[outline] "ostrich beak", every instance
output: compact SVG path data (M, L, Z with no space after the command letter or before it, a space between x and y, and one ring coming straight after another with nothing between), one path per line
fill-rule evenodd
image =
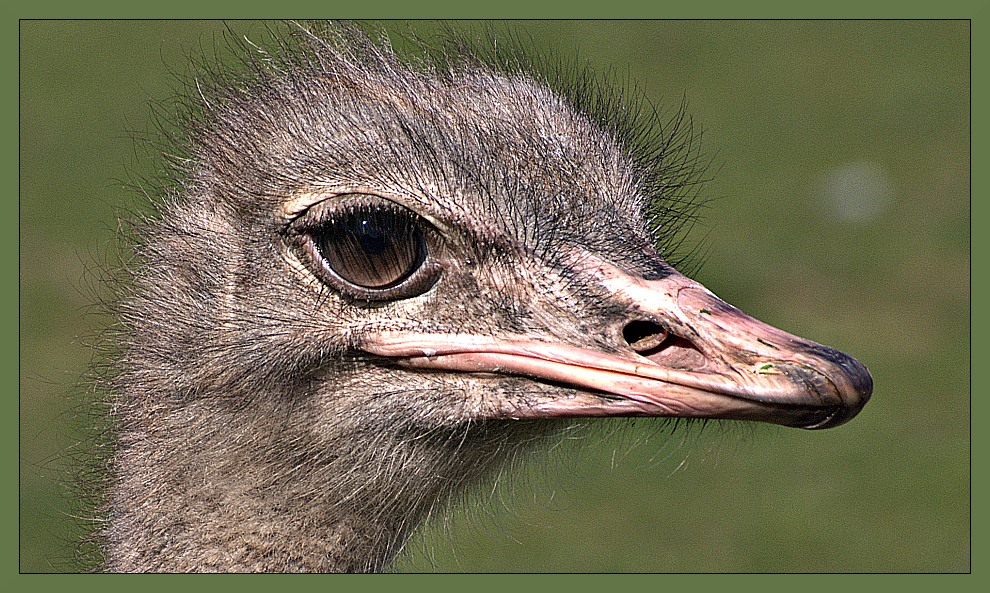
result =
M370 353L397 359L404 366L421 369L518 375L575 388L567 395L537 395L506 403L497 415L507 418L650 416L754 420L810 429L830 428L847 422L863 408L872 393L872 378L864 365L844 353L798 337L758 321L716 297L702 285L675 272L659 280L642 279L596 258L585 257L580 262L581 271L594 276L621 302L639 314L639 320L625 325L628 348L612 352L520 336L505 337L462 334L426 334L411 332L381 332L368 339L363 348Z

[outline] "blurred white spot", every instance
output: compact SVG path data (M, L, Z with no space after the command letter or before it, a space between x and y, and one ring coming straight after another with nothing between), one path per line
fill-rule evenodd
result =
M867 161L860 161L845 164L835 168L823 176L816 192L835 217L845 222L856 223L864 223L876 220L889 206L894 189L890 176L877 164Z

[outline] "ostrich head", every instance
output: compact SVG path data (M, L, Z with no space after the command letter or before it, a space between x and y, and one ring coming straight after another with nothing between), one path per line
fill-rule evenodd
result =
M675 193L687 178L670 129L646 127L607 100L522 71L520 63L449 51L442 62L409 62L349 27L315 26L293 31L278 54L257 53L246 75L199 81L198 106L186 120L188 155L177 160L176 187L138 229L129 295L120 307L123 350L113 392L119 434L106 530L109 568L116 570L374 570L385 566L420 520L455 492L498 471L503 463L561 426L563 417L644 416L754 420L805 428L834 427L852 418L868 400L873 385L865 367L845 354L772 328L740 312L666 263L661 247L685 212Z

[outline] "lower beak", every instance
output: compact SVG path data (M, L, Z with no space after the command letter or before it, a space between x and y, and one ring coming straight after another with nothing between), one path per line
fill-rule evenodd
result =
M395 359L403 366L420 369L517 375L574 388L565 395L540 395L505 404L496 415L507 418L647 416L754 420L811 429L835 427L855 417L872 394L872 379L865 366L844 353L798 337L758 321L719 299L703 286L675 272L660 280L644 280L599 260L584 260L585 271L594 275L640 317L627 325L626 347L610 353L564 343L513 336L498 337L464 334L427 334L412 332L383 332L372 335L361 348L370 353Z

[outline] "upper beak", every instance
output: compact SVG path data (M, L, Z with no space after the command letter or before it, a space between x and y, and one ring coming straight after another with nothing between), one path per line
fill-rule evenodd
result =
M784 332L748 316L715 296L700 284L675 272L660 280L648 280L630 274L597 258L582 258L582 271L593 276L638 315L627 324L626 348L608 352L563 343L516 336L505 337L464 334L425 334L413 332L380 332L368 338L362 347L368 352L398 359L401 365L417 368L520 375L577 388L567 396L539 396L506 404L497 415L510 418L606 416L654 416L756 420L811 429L834 427L851 419L864 407L872 392L872 379L866 367L846 354Z

